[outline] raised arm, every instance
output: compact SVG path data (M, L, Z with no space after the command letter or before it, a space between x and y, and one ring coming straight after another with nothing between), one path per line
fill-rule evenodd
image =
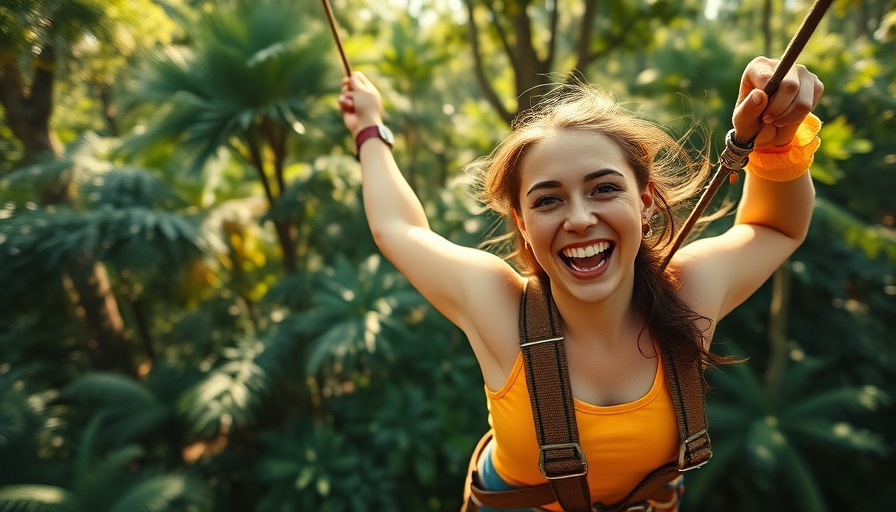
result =
M761 118L763 127L756 140L734 226L722 235L697 241L679 251L671 264L683 274L683 294L701 313L716 319L723 317L757 290L803 241L808 229L814 202L814 188L808 170L819 124L817 119L806 118L822 96L823 86L819 79L802 66L794 66L770 100L762 90L772 75L776 61L758 57L750 63L743 74L739 95L733 118L736 139L743 140L755 133Z
M377 245L381 251L438 310L466 332L482 361L481 339L489 337L480 331L489 319L476 317L491 305L507 303L516 309L521 285L520 278L506 262L486 252L456 245L431 230L421 203L401 173L387 144L377 136L364 140L359 149L364 203L368 223ZM364 128L383 124L382 100L375 86L360 71L343 80L343 91L339 101L347 127L355 139Z
M394 244L399 243L410 228L430 229L422 205L401 173L392 155L389 145L379 137L372 137L365 140L357 150L362 169L362 187L366 215L374 238L381 250L389 259L393 260ZM343 79L344 86L340 102L345 123L355 141L363 129L374 126L383 125L382 102L379 92L362 72L354 72L351 77ZM397 264L402 261L396 253Z

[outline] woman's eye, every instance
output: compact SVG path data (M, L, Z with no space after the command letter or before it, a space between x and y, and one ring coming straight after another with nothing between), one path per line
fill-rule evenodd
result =
M555 196L542 196L535 201L533 205L536 208L550 206L559 202L559 198Z
M592 191L592 195L599 194L608 194L617 192L621 189L614 184L607 183L601 184L596 186Z

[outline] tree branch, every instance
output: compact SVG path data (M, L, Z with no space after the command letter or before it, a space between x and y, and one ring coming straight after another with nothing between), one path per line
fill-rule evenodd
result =
M474 7L471 0L464 0L467 7L469 21L468 26L469 28L468 33L475 64L474 68L476 77L486 99L499 115L508 125L512 122L514 115L505 108L501 100L489 82L486 75L481 50L479 43L479 35L478 28L475 22Z
M515 49L510 43L506 33L503 28L498 22L498 17L497 13L494 9L494 6L489 2L487 2L487 8L490 12L494 23L493 25L496 31L513 69L517 69L519 62ZM517 38L517 43L519 46L519 38Z
M591 42L593 37L595 23L598 4L598 0L587 0L585 3L585 10L582 19L579 36L576 48L576 64L575 69L584 74L585 70L590 62L589 58Z
M275 198L271 187L270 180L265 171L263 158L254 128L250 127L246 134L246 142L250 155L248 160L256 171L264 189L266 197L270 206L274 206Z
M629 19L625 26L612 37L608 39L607 43L600 51L594 52L589 55L585 66L589 65L590 63L603 57L609 53L624 42L630 30L638 20L634 17Z
M545 61L548 68L552 68L556 52L557 28L559 21L559 0L553 0L552 9L550 15L550 24L548 48L547 55Z

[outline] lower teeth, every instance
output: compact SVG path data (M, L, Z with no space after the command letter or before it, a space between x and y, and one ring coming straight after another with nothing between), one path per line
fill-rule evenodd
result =
M583 268L576 265L575 260L569 260L569 264L573 269L577 271L584 272L590 271L601 267L605 264L606 260L605 258L600 260L596 266L588 268Z

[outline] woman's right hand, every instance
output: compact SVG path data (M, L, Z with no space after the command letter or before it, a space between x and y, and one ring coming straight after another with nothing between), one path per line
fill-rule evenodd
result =
M343 83L342 92L339 98L339 106L343 113L343 119L346 126L354 138L360 130L366 127L383 123L382 106L382 99L378 90L362 72L356 71L349 77L343 77Z

